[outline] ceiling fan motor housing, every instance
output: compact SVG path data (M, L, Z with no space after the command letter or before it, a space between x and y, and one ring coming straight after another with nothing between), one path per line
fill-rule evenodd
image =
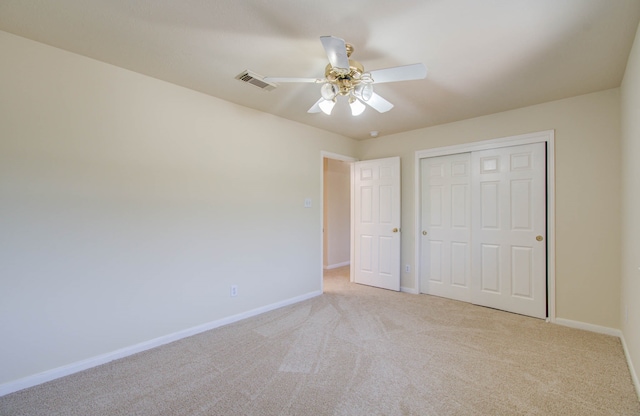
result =
M335 68L330 64L325 67L325 77L328 82L337 86L339 94L345 96L349 95L357 85L361 83L363 79L364 68L362 64L355 60L349 59L349 71L347 72L342 68ZM353 46L349 44L346 44L347 56L350 56L353 51Z

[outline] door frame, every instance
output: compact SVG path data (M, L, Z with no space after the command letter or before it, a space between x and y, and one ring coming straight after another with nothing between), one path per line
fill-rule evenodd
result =
M420 293L420 283L421 267L420 258L422 240L420 236L421 225L421 194L422 190L420 166L420 160L425 158L506 147L542 142L546 144L546 185L547 195L546 199L547 217L547 306L548 314L547 321L554 323L556 318L555 268L555 182L555 130L550 130L544 131L456 145L416 151L414 162L414 179L415 233L414 257L415 271L414 275L416 291Z
M325 158L349 162L355 162L359 160L356 158L336 153L325 151L320 151L320 196L319 200L320 216L320 284L321 292L324 293L324 281L323 277L324 271L324 204L324 160ZM353 281L353 271L352 267L353 261L353 220L354 212L353 210L354 198L352 190L353 188L353 164L350 171L350 187L351 191L350 202L350 229L350 245L351 249L350 260L350 280Z

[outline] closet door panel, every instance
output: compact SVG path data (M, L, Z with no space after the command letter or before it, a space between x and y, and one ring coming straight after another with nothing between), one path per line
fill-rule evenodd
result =
M421 219L422 228L420 290L424 293L470 302L471 270L470 238L471 228L471 182L470 178L471 168L471 158L469 153L421 159L422 206Z
M546 317L546 238L545 143L500 148L472 153L472 255L472 303L540 318Z

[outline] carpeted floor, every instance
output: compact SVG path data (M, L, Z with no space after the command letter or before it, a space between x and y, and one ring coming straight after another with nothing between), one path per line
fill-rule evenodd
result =
M640 404L634 390L619 339L545 323L540 320L426 295L409 295L348 283L347 268L326 272L324 295L117 361L0 398L0 415L396 415L640 415Z

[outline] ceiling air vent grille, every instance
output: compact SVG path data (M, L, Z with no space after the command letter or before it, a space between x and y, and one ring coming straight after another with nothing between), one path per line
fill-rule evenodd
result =
M276 88L276 85L266 82L263 77L248 70L246 70L236 76L235 78L241 81L248 83L266 91L270 91Z

